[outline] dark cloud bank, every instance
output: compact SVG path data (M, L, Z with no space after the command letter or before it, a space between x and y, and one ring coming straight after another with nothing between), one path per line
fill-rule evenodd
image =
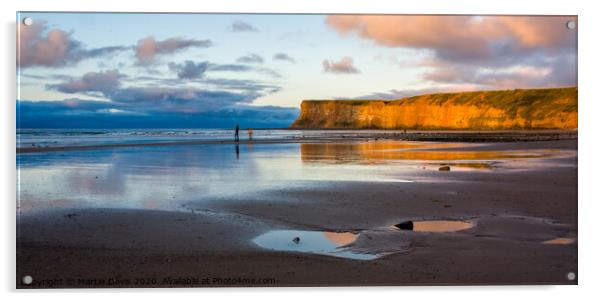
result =
M68 101L46 101L42 102L26 101L19 101L17 107L17 128L24 128L230 128L238 123L243 127L266 128L282 128L290 126L299 113L299 109L268 106L259 107L239 104L222 107L214 111L208 111L192 113L184 113L165 111L142 110L134 111L129 111L127 106L104 101L66 100Z

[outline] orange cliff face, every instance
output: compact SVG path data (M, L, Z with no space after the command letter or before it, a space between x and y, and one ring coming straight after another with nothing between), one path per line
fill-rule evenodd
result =
M390 101L376 100L307 100L302 102L300 115L290 128L328 128L371 129L440 129L487 130L522 129L577 129L577 88L537 89L467 92L424 95Z

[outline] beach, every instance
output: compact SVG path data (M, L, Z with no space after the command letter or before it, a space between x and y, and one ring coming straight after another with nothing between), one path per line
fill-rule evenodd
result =
M145 287L387 285L529 284L578 284L567 273L577 273L577 133L563 131L532 134L523 131L512 134L459 133L378 133L350 137L340 133L308 137L261 139L235 144L227 140L148 141L106 145L83 144L17 148L20 186L17 216L17 286L34 288L63 287ZM394 225L412 220L413 230L398 229ZM30 274L34 281L26 286L20 280Z

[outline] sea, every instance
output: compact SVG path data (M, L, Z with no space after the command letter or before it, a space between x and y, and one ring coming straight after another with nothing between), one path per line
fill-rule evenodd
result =
M162 142L174 142L191 140L204 141L225 141L234 139L234 129L17 129L17 135L16 140L17 148L77 146L88 146L122 144L129 144L134 143L138 144ZM345 137L383 133L392 131L378 130L308 130L286 129L254 129L252 139L257 140L280 140L306 138ZM246 127L242 128L239 133L241 141L249 139Z

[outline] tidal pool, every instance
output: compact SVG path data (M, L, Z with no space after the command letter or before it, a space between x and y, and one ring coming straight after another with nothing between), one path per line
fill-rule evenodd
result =
M573 244L577 241L573 238L556 238L554 239L548 240L543 242L543 244L554 245L568 245Z
M263 248L279 251L300 252L319 254L359 260L371 260L377 258L385 254L373 254L354 252L346 247L357 239L358 234L351 232L308 231L288 230L275 230L266 233L255 238L253 242Z
M263 234L253 239L254 243L263 248L277 251L300 252L318 254L360 260L372 260L388 254L397 252L402 250L393 251L389 248L385 248L387 252L375 250L385 250L372 245L367 248L371 252L360 252L358 247L354 248L354 244L361 233L347 232L317 231L283 230L274 230ZM474 227L474 224L470 222L450 220L433 220L429 221L409 221L396 225L392 226L387 229L376 229L375 232L382 231L392 234L396 231L407 230L418 232L436 233L437 232L453 232L465 230ZM371 230L365 230L366 233L375 233ZM400 242L403 237L399 237Z
M453 220L427 220L423 221L408 221L395 225L391 226L391 228L401 230L407 230L417 232L455 232L465 230L474 227L474 224L470 222Z

